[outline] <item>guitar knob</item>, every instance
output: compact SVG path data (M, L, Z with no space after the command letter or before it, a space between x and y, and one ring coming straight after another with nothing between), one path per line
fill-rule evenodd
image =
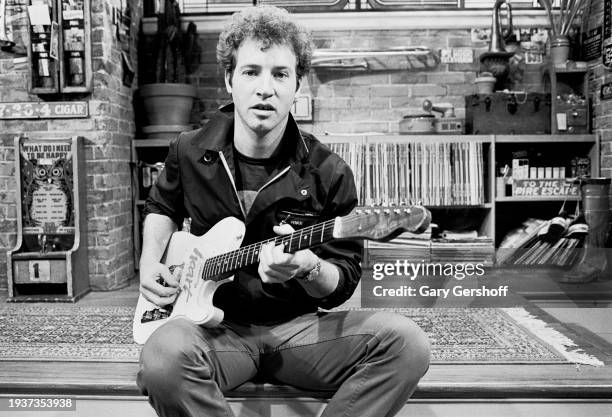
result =
M372 210L368 209L366 209L365 212L365 214L372 214Z
M389 209L384 209L383 211L385 215L389 215L391 214L391 210Z
M380 214L381 212L381 210L377 209L375 209L374 212L376 214Z
M394 213L399 215L399 213L400 215L402 211L399 209L394 209L393 211Z
M405 210L404 208L404 213L406 213L408 214L412 211L410 209L406 208Z

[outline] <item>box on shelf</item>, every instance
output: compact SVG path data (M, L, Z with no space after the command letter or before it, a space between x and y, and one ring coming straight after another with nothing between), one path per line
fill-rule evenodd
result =
M465 96L466 116L466 134L549 134L551 130L551 98L550 94L514 92L506 93L499 93Z

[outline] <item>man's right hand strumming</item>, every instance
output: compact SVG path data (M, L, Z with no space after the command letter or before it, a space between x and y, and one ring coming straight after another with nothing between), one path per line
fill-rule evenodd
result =
M158 306L164 306L173 303L179 291L178 282L169 270L167 266L158 262L141 262L140 271L140 293L148 300Z

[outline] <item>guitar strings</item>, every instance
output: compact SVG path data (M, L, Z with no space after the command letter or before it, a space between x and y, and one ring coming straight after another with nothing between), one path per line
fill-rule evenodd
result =
M205 261L203 277L208 278L232 270L232 260L237 259L239 253L242 261L243 254L247 255L246 260L253 264L255 257L249 261L249 257L259 252L262 246L271 242L280 243L289 243L289 247L297 241L299 246L300 238L296 235L303 235L304 229L310 229L311 235L322 231L322 238L326 230L335 223L335 219L331 219L313 226L295 231L289 235L279 236L260 242L254 243L226 253L212 257ZM347 216L347 221L351 221L357 214L351 214ZM228 271L223 271L224 266L228 265L228 259L230 262ZM217 267L219 270L215 270Z
M297 241L299 251L301 239L305 230L309 229L310 236L321 231L321 243L323 243L323 238L328 227L335 225L335 218L312 226L298 230L288 235L281 236L277 236L261 242L254 243L226 253L212 257L205 261L203 271L202 278L210 278L216 275L229 272L254 262L256 258L248 259L253 255L258 254L262 246L268 243L275 242L289 244L289 249ZM363 216L359 213L351 213L343 218L348 225L356 224L358 220ZM248 263L243 265L241 260L245 254ZM227 271L223 268L229 265ZM234 266L233 260L238 261ZM227 261L230 261L228 265Z

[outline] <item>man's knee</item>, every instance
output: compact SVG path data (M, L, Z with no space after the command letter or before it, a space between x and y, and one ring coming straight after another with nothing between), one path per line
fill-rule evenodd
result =
M382 313L381 321L381 333L388 341L389 345L389 352L392 352L399 369L403 369L412 371L420 378L427 370L429 366L431 353L431 348L429 339L424 331L415 323L410 319L402 315L394 314Z
M195 333L194 325L186 320L178 319L168 322L153 333L143 347L140 359L140 369L137 376L138 385L144 395L162 395L173 392L181 385L183 379L186 375L184 368L190 364L197 355L194 349L197 345L197 339Z

